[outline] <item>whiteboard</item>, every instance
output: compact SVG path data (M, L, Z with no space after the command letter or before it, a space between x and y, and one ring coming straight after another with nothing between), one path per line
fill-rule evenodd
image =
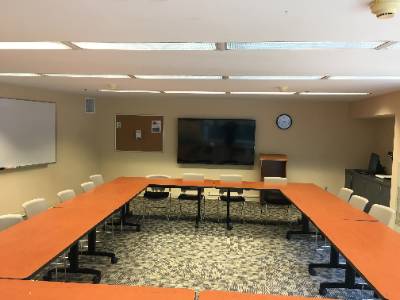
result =
M8 169L26 166L51 163L56 162L56 103L21 100L0 98L0 168L4 168Z

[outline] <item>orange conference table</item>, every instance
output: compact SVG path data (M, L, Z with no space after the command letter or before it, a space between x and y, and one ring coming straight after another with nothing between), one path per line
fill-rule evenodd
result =
M122 299L143 300L195 300L195 291L188 289L147 287L133 286L109 285L95 285L78 283L62 283L33 281L11 280L0 280L0 298L10 300L52 300L56 299L63 300L79 300L83 299L92 300L118 300ZM261 295L254 295L229 292L222 292L206 291L199 294L199 300L308 300L312 298Z
M101 284L97 285L78 283L66 283L52 282L34 281L12 280L0 280L0 298L10 300L80 300L84 299L89 300L118 300L122 299L143 300L194 300L195 296L195 292L189 289L144 287L127 286L117 285L105 285Z
M113 259L113 254L105 253L100 253L95 250L95 228L112 214L117 211L145 188L147 183L135 182L135 184L126 180L118 179L110 183L105 184L89 192L81 194L75 198L14 226L0 233L0 278L19 279L28 279L32 277L55 258L70 247L69 256L71 267L67 271L73 273L94 274L94 283L100 280L100 271L80 268L78 262L79 251L77 241L89 233L89 247L94 246L86 254L92 255L105 254Z
M119 209L150 184L159 185L236 188L255 189L279 188L338 248L347 259L382 296L388 299L397 299L386 295L394 295L399 296L399 291L396 292L394 281L399 282L399 275L389 269L394 270L393 263L397 264L387 252L379 252L383 249L397 249L399 238L397 234L375 222L362 222L358 220L373 220L371 217L351 207L336 197L311 184L290 184L286 186L272 186L259 182L232 183L215 181L188 183L181 180L148 180L141 178L119 178L90 192L82 194L72 200L20 224L0 233L0 278L8 278L23 279L28 278L38 271L46 264L115 211ZM344 230L368 239L369 235L368 228L374 228L378 235L383 232L387 238L379 242L379 248L374 243L367 246L356 239L347 240L341 237ZM379 280L374 272L377 268L382 271L381 277L393 276L389 281ZM371 247L376 247L375 257L367 257ZM358 257L362 253L366 254Z
M203 291L199 293L198 300L306 300L311 298L289 296L266 295L256 294L251 294L234 292L220 291Z

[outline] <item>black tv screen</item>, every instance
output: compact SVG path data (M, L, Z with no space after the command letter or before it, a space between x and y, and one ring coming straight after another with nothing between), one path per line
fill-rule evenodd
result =
M199 164L219 164L242 165L254 165L255 141L255 129L256 125L255 120L243 119L208 119L180 118L178 121L178 163Z

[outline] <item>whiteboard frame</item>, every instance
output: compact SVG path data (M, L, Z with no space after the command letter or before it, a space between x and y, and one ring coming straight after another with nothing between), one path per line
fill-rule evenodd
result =
M55 101L40 100L36 100L21 98L16 98L4 97L0 95L0 99L11 100L22 101L37 102L54 104L55 106L55 124L54 128L55 132L54 131L55 137L55 161L53 162L34 164L21 166L17 166L14 168L8 168L0 169L0 171L15 170L23 168L36 167L41 166L45 166L53 164L56 164L58 159L57 155L58 151L57 152L58 144L58 134L57 136L58 128L58 122L57 115L58 117L57 106L57 102Z

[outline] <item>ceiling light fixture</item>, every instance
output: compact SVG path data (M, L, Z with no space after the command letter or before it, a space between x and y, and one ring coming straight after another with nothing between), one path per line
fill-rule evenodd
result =
M148 93L157 94L161 93L160 91L142 90L123 90L105 89L101 89L98 91L102 92L106 92L121 93Z
M237 95L293 95L297 93L295 92L230 92L230 94Z
M132 78L128 75L116 74L61 74L53 73L50 73L46 74L42 74L49 77L58 77L77 78L96 78L115 79L128 79Z
M257 76L247 75L239 76L235 75L233 76L229 76L229 79L236 80L319 80L324 76L319 75L317 76L300 75L302 76Z
M230 50L302 50L325 49L373 49L377 47L384 42L379 41L375 42L312 42L308 41L304 42L294 41L286 41L282 42L278 41L273 41L269 42L231 42L227 43L227 49Z
M39 77L42 75L35 73L0 73L0 76L5 77Z
M60 42L0 42L0 50L62 50L71 49L71 48L64 44Z
M216 50L216 43L202 43L180 42L176 43L172 42L146 43L108 43L86 42L71 42L76 46L83 49L98 50L122 50L141 51L145 51L158 50L165 51L169 50L176 51L212 51Z
M326 96L362 96L369 95L372 93L366 92L300 92L299 95L307 95Z
M226 92L212 91L164 91L164 93L169 94L216 94L220 95L222 94L226 94Z
M196 80L222 80L224 76L215 75L217 76L209 75L134 75L135 78L140 79L146 79L165 80L181 79Z
M326 79L333 80L400 80L400 76L330 76Z

